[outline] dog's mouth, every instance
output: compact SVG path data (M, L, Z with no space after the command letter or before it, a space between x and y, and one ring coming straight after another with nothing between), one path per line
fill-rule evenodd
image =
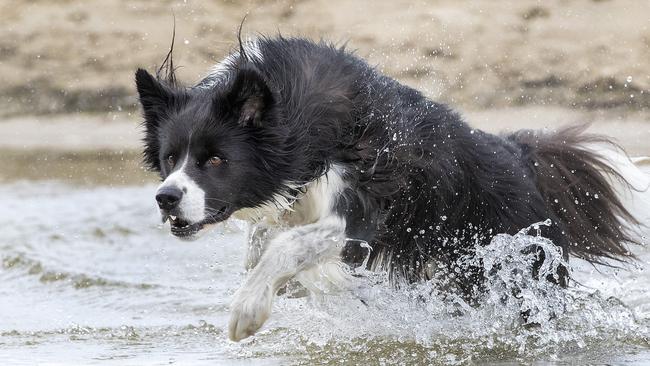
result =
M210 214L203 220L198 222L192 223L188 221L180 216L163 213L162 220L164 224L169 219L172 234L177 237L182 238L192 238L207 225L214 224L223 221L229 217L230 213L230 206L225 206Z
M171 230L172 234L178 237L190 237L194 235L200 231L204 226L203 222L193 223L193 224L180 217L172 215L169 215L168 218L170 222Z

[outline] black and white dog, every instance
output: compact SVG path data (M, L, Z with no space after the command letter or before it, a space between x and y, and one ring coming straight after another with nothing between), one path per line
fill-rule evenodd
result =
M638 241L629 229L639 225L618 193L629 185L615 165L632 166L623 154L612 160L614 148L597 154L596 147L609 145L608 139L584 133L584 128L571 127L550 134L528 130L498 137L469 127L457 113L386 76L342 48L299 38L262 38L238 44L240 48L214 67L208 76L193 87L182 87L176 83L171 62L166 62L167 69L155 77L140 68L135 75L146 128L144 159L164 179L155 196L164 220L170 220L172 233L180 238L193 237L207 227L233 216L251 222L248 259L249 276L233 299L229 338L236 341L254 334L268 318L276 292L293 278L311 290L320 291L346 287L350 280L345 267L365 262L371 270L388 270L392 278L410 281L432 278L434 272L447 271L452 290L471 298L481 293L480 268L452 269L461 257L471 256L476 244L487 244L496 233L513 233L533 223L551 219L553 224L541 232L569 254L597 263L605 258L624 259L631 256L624 245ZM548 280L566 285L568 275L565 268ZM369 261L364 261L367 251L359 242L371 246Z

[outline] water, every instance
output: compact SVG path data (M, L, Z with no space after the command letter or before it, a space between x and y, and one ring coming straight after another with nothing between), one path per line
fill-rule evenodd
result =
M419 284L395 290L387 287L385 275L360 272L357 287L349 294L296 298L278 297L271 318L259 334L238 344L227 340L228 302L244 277L244 252L242 228L236 223L221 226L210 235L193 242L178 241L163 228L153 204L154 186L120 187L77 187L54 182L17 182L0 185L3 209L0 214L0 364L235 364L341 364L447 364L520 362L646 364L650 362L650 250L636 247L640 262L624 270L606 269L600 272L584 262L572 261L573 275L581 284L565 290L527 278L531 258L518 251L532 244L545 246L550 272L561 258L552 243L536 236L535 227L514 236L501 235L479 253L486 267L496 269L486 280L488 291L482 306L471 307L458 298L444 296L429 284ZM520 313L529 309L532 324L522 324Z

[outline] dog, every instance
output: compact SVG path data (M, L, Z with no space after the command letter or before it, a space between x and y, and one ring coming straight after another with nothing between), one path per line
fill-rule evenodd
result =
M554 132L526 130L496 136L470 127L455 111L384 75L351 52L328 43L296 38L262 37L244 42L194 86L184 87L176 81L171 53L155 75L138 68L135 78L144 120L144 162L163 179L155 197L164 222L169 220L172 235L190 239L232 216L250 223L247 279L233 297L228 336L236 342L255 333L270 316L274 295L290 280L296 280L310 290L324 292L346 288L352 280L348 268L363 265L373 271L387 271L394 282L428 280L442 269L450 281L450 290L472 299L480 294L482 273L478 266L453 270L460 258L471 256L477 245L486 245L498 233L514 233L534 223L550 219L553 225L540 227L541 234L560 247L566 260L570 254L594 263L633 258L626 244L638 242L631 231L640 224L626 207L619 191L633 188L614 161L633 169L628 159L608 159L618 151L607 138L586 133L584 127L567 127ZM561 267L556 274L545 279L566 287L569 278L567 268ZM544 261L543 252L538 252L538 266Z

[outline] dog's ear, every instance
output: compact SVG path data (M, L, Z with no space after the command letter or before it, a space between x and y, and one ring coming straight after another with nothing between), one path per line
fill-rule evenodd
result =
M138 69L135 75L135 79L140 102L143 108L144 114L144 119L145 135L143 140L144 144L144 149L143 156L145 165L155 171L160 171L158 131L159 124L173 101L173 91L164 85L148 72L142 69Z
M230 108L238 117L238 123L243 126L262 127L264 118L273 106L274 100L273 94L267 83L259 72L255 70L247 68L240 68L227 95L227 101Z
M145 120L147 128L157 126L161 116L171 104L173 99L173 91L159 81L152 75L144 69L138 69L135 75L135 79L140 102L143 108Z

